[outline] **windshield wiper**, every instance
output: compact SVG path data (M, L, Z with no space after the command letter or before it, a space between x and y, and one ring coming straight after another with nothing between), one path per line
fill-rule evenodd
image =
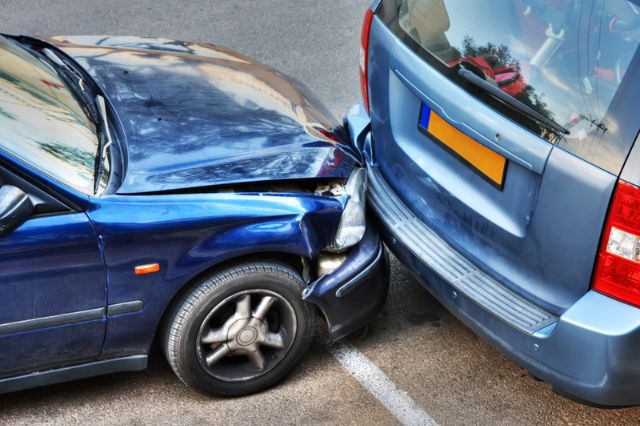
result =
M93 98L93 94L88 90L81 73L68 63L54 51L48 48L43 48L42 52L58 69L62 78L66 80L77 98L81 103L89 118L94 124L98 130L98 148L96 154L94 177L94 195L98 192L104 171L105 167L105 161L109 148L112 143L105 100L100 94Z
M458 68L458 75L462 78L476 87L482 90L505 104L509 107L518 112L558 133L569 135L570 131L562 126L546 117L540 113L503 91L498 87L485 80L462 66Z
M63 58L50 48L47 47L41 50L41 51L56 67L62 74L61 76L66 80L74 93L84 108L91 121L97 125L99 118L94 106L92 96L88 90L83 77L75 68L66 62Z
M100 94L93 98L93 94L88 90L83 77L81 73L68 63L54 51L45 47L42 51L47 58L59 69L62 77L68 81L74 93L83 106L90 120L95 124L98 129L98 147L96 155L94 178L94 195L98 192L104 171L105 167L105 160L107 156L108 150L112 143L105 100Z
M99 143L96 157L96 161L94 181L94 194L98 193L99 186L104 170L104 162L106 158L108 150L112 143L105 100L101 95L95 97L95 102L99 110L100 120L104 130L101 134L102 135L99 139Z
M67 82L75 96L83 107L89 118L97 128L98 138L98 145L95 162L94 177L94 194L97 194L104 171L104 165L108 150L112 142L109 126L105 101L101 95L98 95L93 98L93 94L88 90L83 77L81 73L72 66L53 50L48 47L40 50L46 57L59 71L60 76ZM96 112L96 105L98 109Z

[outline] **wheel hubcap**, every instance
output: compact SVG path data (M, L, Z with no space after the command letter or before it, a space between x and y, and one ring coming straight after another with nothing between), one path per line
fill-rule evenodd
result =
M255 342L258 337L258 331L254 327L248 326L241 331L236 337L237 343L241 346L250 346Z
M268 290L251 290L241 292L226 299L215 307L203 322L198 335L197 352L202 366L210 374L217 378L227 381L239 381L248 380L264 374L280 362L291 347L296 328L296 318L292 306L281 296Z

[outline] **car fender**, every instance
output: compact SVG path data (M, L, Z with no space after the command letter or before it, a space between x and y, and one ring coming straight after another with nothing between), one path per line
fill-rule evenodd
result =
M248 194L218 193L213 194L179 194L152 196L113 196L93 201L93 208L88 213L99 235L108 277L108 305L118 305L141 301L138 311L120 313L108 317L107 332L102 357L124 356L147 353L160 320L176 294L206 272L233 259L268 253L282 253L312 259L331 242L338 225L345 199L307 194ZM135 266L159 264L159 270L155 273L135 275Z

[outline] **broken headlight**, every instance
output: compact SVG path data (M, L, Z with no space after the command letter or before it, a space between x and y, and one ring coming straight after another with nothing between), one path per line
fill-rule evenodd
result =
M365 168L358 168L353 171L349 177L345 186L345 191L348 198L340 222L331 251L341 251L358 243L364 235L366 226L366 218L365 214L366 200L366 190L367 176Z

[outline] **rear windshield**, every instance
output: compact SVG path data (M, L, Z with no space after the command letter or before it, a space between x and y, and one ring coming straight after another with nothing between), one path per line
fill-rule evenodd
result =
M462 66L560 126L555 128L505 106L503 101L498 107L513 119L550 142L568 147L578 155L585 155L600 138L592 136L607 133L606 115L622 85L640 41L640 8L627 0L390 0L385 2L385 8L393 7L396 24L410 41L428 52L441 70L456 79L458 68ZM488 101L495 103L495 96L483 95ZM564 128L567 132L559 132L557 128Z

